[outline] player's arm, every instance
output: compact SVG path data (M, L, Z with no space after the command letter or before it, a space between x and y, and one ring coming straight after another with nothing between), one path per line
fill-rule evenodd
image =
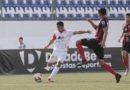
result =
M92 20L88 19L87 20L92 26L96 31L97 26L98 27Z
M103 39L101 43L99 44L103 47L105 47L105 43L107 38L108 32L108 28L106 27L102 29L104 30L104 32Z
M92 32L88 30L89 31L85 31L81 30L82 31L77 31L73 32L73 35L79 34L90 33Z
M103 30L104 34L103 35L102 41L98 44L102 45L100 46L104 48L105 47L105 43L108 35L108 22L106 21L101 21L101 23Z
M130 36L130 24L128 27L128 32L123 34L126 36Z
M53 44L54 40L50 40L48 44L43 48L46 49L52 44Z
M53 44L56 38L55 33L52 38L49 42L49 43L43 48L46 49L51 45Z
M124 36L124 35L123 31L119 39L118 38L118 42L121 42L121 40Z
M122 32L121 36L120 36L120 38L118 39L118 41L120 43L123 37L124 37L124 32ZM125 23L122 25L122 29L124 29ZM123 30L122 30L123 31Z

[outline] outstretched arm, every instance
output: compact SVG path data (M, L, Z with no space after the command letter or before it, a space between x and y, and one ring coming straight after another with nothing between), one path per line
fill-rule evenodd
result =
M46 49L51 45L53 44L54 40L50 40L48 44L43 48Z
M55 33L52 38L49 42L49 43L43 48L46 49L51 45L53 44L56 38Z
M89 31L85 31L81 30L82 31L77 31L73 32L74 35L79 34L89 33L90 35L91 31L87 30Z
M106 40L107 39L108 31L107 27L102 29L104 30L104 33L102 42L100 42L100 44L104 49Z
M122 39L124 35L123 31L119 39L118 38L118 42L121 42L121 38Z
M98 27L92 20L88 19L87 20L92 26L96 31L97 26Z

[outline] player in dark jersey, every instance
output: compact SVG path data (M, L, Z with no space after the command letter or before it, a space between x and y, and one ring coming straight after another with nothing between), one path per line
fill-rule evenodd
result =
M127 13L125 17L125 24L123 24L123 31L121 36L119 40L119 43L123 37L122 48L122 52L121 50L122 56L122 60L126 70L124 74L126 75L124 76L127 76L129 71L129 64L128 64L130 60L130 13Z
M104 60L104 49L107 36L108 32L108 19L106 15L106 9L104 8L102 8L98 10L99 18L100 16L100 21L99 25L94 24L93 21L92 22L89 18L88 22L93 26L96 31L96 35L95 37L97 38L91 39L86 39L88 38L82 39L76 42L77 50L79 53L82 59L82 63L78 64L78 66L83 64L87 64L87 61L85 57L84 50L82 46L86 46L90 49L92 49L97 56L99 63L102 67L106 69L106 70L114 75L116 79L116 82L119 83L121 78L121 75L116 72L107 64L106 63Z

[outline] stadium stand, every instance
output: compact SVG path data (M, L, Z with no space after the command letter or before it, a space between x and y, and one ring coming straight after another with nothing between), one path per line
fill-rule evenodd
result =
M126 12L130 12L130 0L56 0L56 2L53 2L53 0L1 0L0 5L0 12L1 12L0 16L0 20L53 20L57 19L68 20L83 20L86 18L98 19L97 11L99 7L104 7L108 9L108 15L111 20L120 20L124 19L124 15ZM55 17L51 17L53 13L52 14L52 9L53 7L56 13Z

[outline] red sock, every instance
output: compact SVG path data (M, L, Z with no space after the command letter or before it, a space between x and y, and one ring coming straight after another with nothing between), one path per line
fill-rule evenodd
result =
M128 60L126 56L122 56L122 60L124 65L127 70L128 68Z
M78 51L80 55L82 60L86 60L85 57L84 50L80 43L78 43L76 44L77 50Z
M116 73L108 64L104 63L102 66L109 72L113 74L114 75L116 75Z

